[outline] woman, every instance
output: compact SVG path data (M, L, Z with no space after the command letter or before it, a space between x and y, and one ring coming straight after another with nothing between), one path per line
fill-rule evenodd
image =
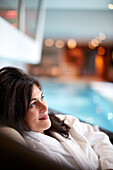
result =
M15 129L23 136L27 143L30 148L48 157L48 159L52 160L56 162L65 168L80 169L94 170L95 169L113 169L113 147L109 140L108 136L101 132L95 132L91 126L85 123L81 123L78 119L72 116L62 115L51 115L53 114L48 115L48 108L47 104L44 99L44 96L41 90L41 87L38 81L34 78L30 76L25 74L22 70L12 67L5 67L0 70L0 123L11 127Z

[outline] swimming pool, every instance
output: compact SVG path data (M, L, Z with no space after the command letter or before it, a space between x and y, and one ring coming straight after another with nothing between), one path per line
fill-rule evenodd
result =
M75 116L81 120L92 124L94 125L98 125L100 127L111 132L113 132L113 102L101 96L99 93L92 89L90 85L86 83L61 83L53 81L42 81L40 80L42 86L42 90L44 94L46 102L48 103L49 108L50 108L65 114L69 114Z

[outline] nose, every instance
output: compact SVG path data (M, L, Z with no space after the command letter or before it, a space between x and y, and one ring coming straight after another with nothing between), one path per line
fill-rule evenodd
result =
M39 111L40 113L44 113L44 112L48 111L48 106L46 102L44 101L45 102L41 101L39 103Z

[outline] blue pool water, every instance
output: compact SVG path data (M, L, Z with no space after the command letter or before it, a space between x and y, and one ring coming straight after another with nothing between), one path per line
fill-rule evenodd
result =
M86 84L80 83L71 83L73 84L68 83L48 82L41 81L42 89L42 90L44 94L46 102L48 103L49 108L50 108L65 114L69 114L75 116L81 120L92 124L95 125L97 125L102 128L109 131L113 132L113 103L100 95L90 87L91 86Z

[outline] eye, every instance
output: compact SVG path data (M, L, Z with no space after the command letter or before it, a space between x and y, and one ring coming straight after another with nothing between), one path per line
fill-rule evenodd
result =
M31 108L35 106L36 104L36 102L33 102L30 106Z
M42 95L41 98L42 102L44 99L44 95Z

